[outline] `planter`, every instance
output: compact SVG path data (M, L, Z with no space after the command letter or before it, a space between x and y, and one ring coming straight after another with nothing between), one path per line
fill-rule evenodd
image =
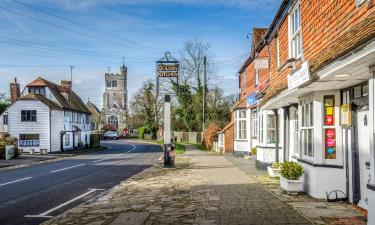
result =
M269 176L274 178L276 177L280 177L280 168L274 168L270 166L267 167L268 173Z
M288 192L302 192L302 181L301 177L299 180L291 180L287 179L282 176L280 176L280 187L284 190Z

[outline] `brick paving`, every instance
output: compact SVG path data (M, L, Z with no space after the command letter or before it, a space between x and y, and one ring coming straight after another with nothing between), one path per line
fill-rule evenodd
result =
M279 225L288 224L311 224L308 220L301 216L292 208L265 189L231 162L224 156L218 156L189 148L184 156L180 156L176 161L176 169L166 169L157 165L142 172L125 181L104 196L81 205L68 211L63 214L48 221L44 224L93 224L97 225L106 224L122 224L132 225L139 224L195 224L199 225L224 224L232 225L251 224L275 224Z

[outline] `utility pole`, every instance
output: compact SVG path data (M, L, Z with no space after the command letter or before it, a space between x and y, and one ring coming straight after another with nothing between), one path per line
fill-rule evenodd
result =
M70 69L71 75L70 73L71 77L71 80L70 78L71 83L71 87L72 87L73 81L73 73L72 73L74 66L72 65L70 65Z
M205 130L205 109L206 93L206 81L207 77L205 76L207 76L206 71L207 73L207 63L206 56L204 56L204 69L203 86L203 111L202 126L203 126L202 128L203 134Z

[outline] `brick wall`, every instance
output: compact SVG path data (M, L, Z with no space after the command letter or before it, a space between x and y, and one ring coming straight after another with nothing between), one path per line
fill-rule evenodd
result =
M232 153L234 148L234 123L230 123L227 127L227 128L224 132L224 153Z
M334 54L327 55L327 52L330 51L337 41L342 39L352 29L359 24L373 16L375 17L375 0L370 0L359 7L357 7L354 0L301 0L301 21L302 43L302 51L305 60L309 62L311 67L317 68L326 61L335 57L344 52L354 45L353 41L356 37L354 32L348 40L352 40L346 48L341 46ZM263 49L270 48L270 69L269 73L270 81L270 87L267 93L261 101L261 105L280 92L287 88L287 75L291 72L291 68L279 68L288 61L289 57L288 24L288 15L281 22L273 37L269 37L269 41ZM372 34L375 29L368 26L366 35L360 34L363 36ZM296 66L296 70L301 66L301 61L297 59ZM279 47L279 53L277 49L276 39L278 39ZM276 64L278 55L280 60L280 65ZM357 41L366 39L362 38ZM341 41L345 44L345 40Z

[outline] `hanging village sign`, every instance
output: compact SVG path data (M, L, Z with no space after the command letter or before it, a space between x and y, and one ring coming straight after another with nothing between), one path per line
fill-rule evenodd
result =
M166 52L164 57L157 61L157 73L158 77L178 77L179 67L179 62L173 57L172 57L170 52Z

